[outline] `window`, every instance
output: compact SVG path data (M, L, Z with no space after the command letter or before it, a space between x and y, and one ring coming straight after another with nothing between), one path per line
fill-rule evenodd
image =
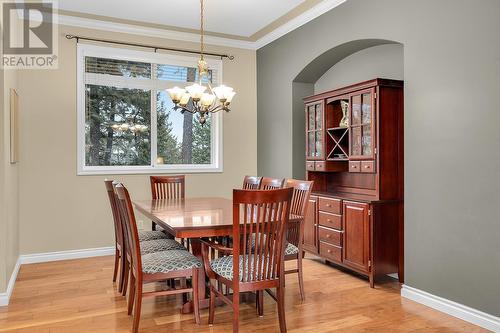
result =
M78 44L78 174L156 173L161 172L222 172L222 113L211 114L204 126L199 124L197 116L187 112L182 113L173 109L173 104L165 90L174 86L184 86L189 82L197 82L198 76L196 65L198 58L191 56L178 56L89 45ZM214 86L221 81L222 63L216 60L209 60L210 72L206 81Z

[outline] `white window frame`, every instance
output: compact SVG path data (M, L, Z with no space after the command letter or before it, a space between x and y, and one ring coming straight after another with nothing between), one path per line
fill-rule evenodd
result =
M100 46L90 44L78 43L77 48L77 175L135 174L172 173L215 173L223 171L223 112L218 112L210 115L212 128L211 139L211 164L189 165L183 164L169 165L157 164L156 158L157 152L157 137L156 108L151 110L151 165L147 166L85 166L85 57L98 57L112 59L192 67L196 66L199 58L195 56L166 54L140 51L120 48ZM216 69L217 83L222 83L222 61L215 59L206 59L210 68ZM152 80L145 79L144 89L152 89ZM151 93L152 103L152 109L155 105L156 96ZM182 86L187 84L179 81L178 85ZM116 78L113 82L119 82L121 78ZM166 86L173 82L166 81Z

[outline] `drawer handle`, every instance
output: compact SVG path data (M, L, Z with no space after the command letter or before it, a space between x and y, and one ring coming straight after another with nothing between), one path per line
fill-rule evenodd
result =
M326 234L326 238L330 238L330 234Z
M371 166L365 165L365 169L369 169L370 167Z
M327 219L327 222L331 223L332 222L331 219Z
M329 249L328 248L327 253L331 253L331 250Z
M326 207L332 207L330 203L329 205L327 202Z

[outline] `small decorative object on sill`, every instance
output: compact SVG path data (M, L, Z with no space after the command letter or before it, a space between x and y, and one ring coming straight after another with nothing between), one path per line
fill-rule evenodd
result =
M339 127L348 127L349 123L349 118L348 113L349 103L345 101L341 100L341 105L343 116L339 124Z
M206 81L209 89L206 93L207 87L203 86L203 78L208 76L209 70L208 65L204 58L204 0L200 0L200 59L197 66L199 82L183 88L176 87L166 90L173 102L175 110L180 110L181 113L188 112L193 114L198 113L200 124L204 125L209 114L223 110L229 112L229 106L235 94L233 88L223 85L212 88L208 79Z

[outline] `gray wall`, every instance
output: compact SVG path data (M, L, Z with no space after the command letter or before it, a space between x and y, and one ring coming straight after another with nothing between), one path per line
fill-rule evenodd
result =
M357 52L343 59L333 66L316 81L314 85L314 94L319 93L343 87L349 85L379 77L384 78L402 80L404 79L404 47L400 44L386 44L368 48Z
M349 0L340 6L260 49L257 54L258 84L258 171L260 175L287 176L294 174L294 163L304 163L297 157L304 154L303 145L294 146L294 138L304 134L293 122L301 120L293 105L298 103L293 81L314 83L329 67L342 59L334 59L336 54L345 53L342 58L365 48L358 41L380 39L404 44L405 109L405 256L406 284L500 317L500 222L500 158L498 151L500 140L500 93L500 44L497 39L500 28L500 1L492 0L471 1L465 0L379 0L375 1ZM316 58L331 58L333 63L316 66ZM307 67L310 77L301 71ZM383 44L375 41L370 46Z

